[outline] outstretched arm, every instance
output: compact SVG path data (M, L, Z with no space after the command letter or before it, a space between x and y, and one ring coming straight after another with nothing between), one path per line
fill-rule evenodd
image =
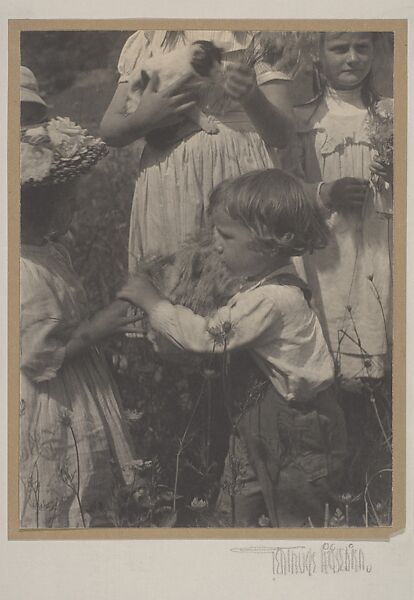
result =
M230 63L226 70L225 91L234 99L240 102L260 136L269 145L280 149L286 147L291 140L294 133L294 120L290 101L287 80L272 80L264 83L259 87L256 82L256 77L252 68L246 65Z
M174 305L160 295L153 285L146 277L137 276L130 279L117 296L137 305L147 313L152 327L176 346L181 349L197 353L220 353L226 350L231 350L244 347L252 347L257 340L279 319L279 314L274 302L264 296L261 289L240 296L234 304L220 308L209 318L202 317L184 306Z

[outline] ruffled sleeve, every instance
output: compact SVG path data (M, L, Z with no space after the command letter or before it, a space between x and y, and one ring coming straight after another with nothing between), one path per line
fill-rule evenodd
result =
M149 57L151 52L150 47L150 39L145 31L137 31L128 38L121 52L118 64L118 69L120 76L119 83L128 81L130 75L140 61L142 61Z
M254 69L256 74L257 85L261 85L270 81L278 80L291 81L293 77L289 74L278 70L268 63L264 61L259 61L254 65Z
M27 377L36 383L54 378L61 367L65 356L65 348L68 337L68 327L63 315L62 306L57 294L47 277L46 269L27 260L21 259L21 311L20 315L21 323L21 370Z
M202 353L214 352L219 353L228 350L246 347L254 347L269 329L274 327L280 318L280 312L273 301L265 296L261 289L241 294L235 301L220 309L211 318L205 318L195 314L189 309L182 306L174 305L167 301L160 301L150 313L150 323L153 328L179 348L193 352Z

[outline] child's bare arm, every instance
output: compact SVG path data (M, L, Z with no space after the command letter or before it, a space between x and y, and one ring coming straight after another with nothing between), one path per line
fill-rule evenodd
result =
M286 81L270 81L263 84L259 87L256 82L256 77L253 69L246 65L240 64L229 64L226 71L225 91L234 99L238 100L243 107L257 131L265 142L271 146L284 149L290 141L294 133L294 126L292 110Z

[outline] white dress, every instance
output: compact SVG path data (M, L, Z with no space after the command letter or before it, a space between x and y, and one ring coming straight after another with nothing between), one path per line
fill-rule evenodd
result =
M388 346L391 340L391 293L392 199L391 190L380 193L371 186L362 210L352 210L333 213L328 222L331 232L331 240L327 247L301 259L295 261L299 272L306 279L313 293L320 320L341 374L346 378L363 377L379 377L383 375ZM338 91L328 89L322 101L301 106L297 109L298 123L298 163L305 181L316 184L321 181L331 182L344 177L355 177L369 180L371 175L369 167L376 152L370 143L367 127L368 112L361 100L360 90Z
M164 150L146 144L139 166L133 202L130 226L129 259L130 270L134 271L139 260L144 256L175 252L182 242L199 231L205 220L209 195L213 188L227 178L234 177L251 170L271 167L275 164L265 144L238 103L225 96L222 86L207 84L201 95L203 99L202 110L215 118L219 131L215 136L201 131L194 133ZM200 39L210 40L224 49L224 61L242 61L243 56L253 39L252 32L208 31L192 31L178 32L172 46L166 42L168 33L164 31L138 31L128 39L122 51L119 61L120 82L126 82L133 69L155 53L162 53ZM259 62L255 67L258 85L276 79L290 79L289 75L271 69L269 65Z
M49 243L43 247L22 245L21 256L21 366L20 441L20 523L22 528L81 527L90 525L93 517L107 513L112 492L117 481L125 483L129 478L127 465L134 460L134 455L123 420L117 392L99 348L92 347L71 360L64 361L66 344L72 331L88 316L88 306L85 292L72 268L66 250L60 245Z

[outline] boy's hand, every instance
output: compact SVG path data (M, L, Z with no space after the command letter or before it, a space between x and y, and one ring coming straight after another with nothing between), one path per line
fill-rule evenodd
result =
M121 299L126 300L143 309L147 313L149 313L153 305L162 299L162 298L158 291L149 279L145 275L140 274L130 277L130 278L125 286L118 292L117 297Z
M241 63L231 63L226 66L225 76L224 89L231 98L238 101L242 104L248 101L253 94L258 88L255 74L252 68Z

